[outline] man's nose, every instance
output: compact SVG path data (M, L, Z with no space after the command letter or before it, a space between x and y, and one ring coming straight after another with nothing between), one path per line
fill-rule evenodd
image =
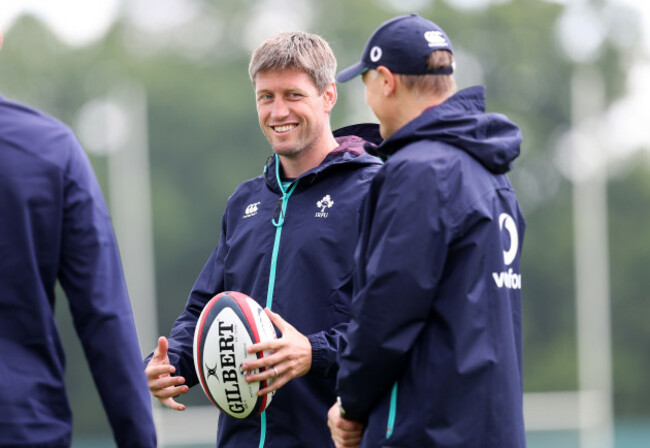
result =
M277 118L283 118L289 115L289 109L284 99L280 98L276 98L273 103L272 108L272 117Z

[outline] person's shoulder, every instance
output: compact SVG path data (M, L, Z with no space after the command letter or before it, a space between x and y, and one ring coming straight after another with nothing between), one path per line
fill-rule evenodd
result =
M254 177L246 180L241 183L237 186L235 188L228 198L228 202L229 206L233 203L240 201L244 201L252 195L257 194L266 188L265 182L263 174Z
M404 146L385 162L383 167L375 177L375 183L384 185L384 187L406 191L414 191L423 188L430 188L436 191L443 191L455 184L463 183L465 178L475 171L474 162L469 155L447 144L429 140L418 140Z
M433 169L438 171L452 169L456 169L459 164L464 165L473 163L474 159L464 151L447 143L425 139L410 142L392 156L386 164L388 167L401 168L408 168L411 172L416 173L426 171Z
M0 131L2 139L36 157L56 163L66 158L63 153L69 154L69 152L78 149L73 131L66 125L52 116L40 110L22 103L9 100L5 98L0 98Z
M71 135L72 131L69 127L56 118L39 109L33 107L26 104L0 97L0 108L2 111L0 118L5 125L12 124L17 132L25 132L23 133L38 131L39 133L34 137L45 136L52 134Z

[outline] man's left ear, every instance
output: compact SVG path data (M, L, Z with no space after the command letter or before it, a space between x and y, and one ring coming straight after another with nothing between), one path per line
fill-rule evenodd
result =
M388 97L392 95L395 91L397 81L395 75L387 68L383 66L380 66L376 69L379 76L384 95Z
M323 95L325 102L325 112L330 113L336 103L337 99L337 92L336 85L333 81L324 91Z

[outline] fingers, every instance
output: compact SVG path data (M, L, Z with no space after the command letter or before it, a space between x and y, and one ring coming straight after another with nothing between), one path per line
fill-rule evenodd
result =
M186 408L186 406L182 404L177 402L172 398L169 398L165 399L159 399L160 402L167 407L174 410L180 411L184 411Z
M242 370L247 373L244 379L248 382L256 382L273 379L280 375L282 369L280 365L269 365L259 368L243 368L249 363L245 363L242 367ZM274 368L278 371L278 375L275 374Z
M171 386L164 388L160 389L153 395L160 400L169 398L173 398L186 393L190 390L185 384L180 386Z
M290 326L279 314L275 313L268 308L265 308L264 310L273 324L283 333L284 333L285 329L286 326Z
M170 394L165 392L162 396L161 393L168 389L179 389L175 386L180 386L185 384L185 379L181 376L162 376L153 379L149 381L149 387L153 395L160 398L161 397L175 396L179 394Z
M273 312L268 308L263 309L269 317L271 321L280 331L283 336L279 339L261 342L247 347L247 352L252 353L269 350L274 351L279 347L279 341L285 338L285 333L288 331L297 331L278 314Z
M312 349L310 340L298 331L277 314L266 308L265 311L274 324L282 331L282 337L272 341L268 341L252 345L247 349L249 353L264 351L265 355L259 358L243 363L241 369L250 373L245 378L248 383L269 380L269 384L259 391L258 395L263 395L275 391L294 378L302 376L310 371L312 358ZM278 375L274 372L273 368L277 369Z
M274 312L267 308L264 309L264 310L274 326L279 330L280 334L279 337L283 338L289 333L296 333L301 334L293 326L278 314Z
M176 402L173 398L186 393L189 391L189 387L185 385L185 379L180 376L171 376L168 374L164 374L161 376L155 377L154 375L148 376L149 380L148 381L149 388L153 396L157 398L162 404L172 409L181 411L185 409L185 405ZM174 366L160 366L150 369L150 373L155 370L158 371L164 371L166 367L171 367L172 370Z
M158 340L158 345L149 363L145 369L145 373L151 394L159 400L164 405L172 409L180 411L185 410L185 405L175 401L173 398L186 393L189 391L189 387L185 385L185 379L181 376L171 376L175 373L176 368L169 364L169 360L167 352L169 344L167 339L161 336Z
M158 345L155 351L151 360L151 363L158 364L165 363L163 364L168 364L168 358L167 354L168 348L168 340L164 336L160 336L158 340Z
M280 340L272 340L270 341L266 341L251 345L247 347L247 353L254 353L268 351L276 351L281 345Z
M159 365L153 365L150 361L150 364L146 367L145 372L146 375L149 380L153 380L157 379L162 376L169 376L175 372L175 367L169 364Z
M245 379L248 383L255 382L267 381L266 386L258 391L257 395L262 396L277 390L288 382L293 378L290 373L282 371L281 367L276 366L272 366L259 373L247 375Z
M336 404L328 411L328 426L331 432L332 438L335 443L336 448L354 448L358 447L361 441L364 427L360 423L343 418L340 414L340 410L338 404Z
M308 338L297 332L289 339L287 334L273 346L272 354L243 363L241 367L244 371L257 372L251 375L247 377L247 382L260 381L269 378L269 372L258 372L257 371L259 369L269 369L276 366L281 375L287 375L289 379L305 375L310 370L312 359L311 344Z
M291 376L279 374L277 378L273 372L271 379L267 381L267 386L264 388L258 391L257 396L263 396L277 390L291 380Z

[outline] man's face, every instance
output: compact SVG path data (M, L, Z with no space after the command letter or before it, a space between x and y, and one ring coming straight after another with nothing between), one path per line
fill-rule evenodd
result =
M320 95L310 76L299 70L261 72L255 76L255 87L258 117L261 129L276 154L291 158L308 151L324 138L329 130L329 114L334 105L336 98L335 88L333 84Z

